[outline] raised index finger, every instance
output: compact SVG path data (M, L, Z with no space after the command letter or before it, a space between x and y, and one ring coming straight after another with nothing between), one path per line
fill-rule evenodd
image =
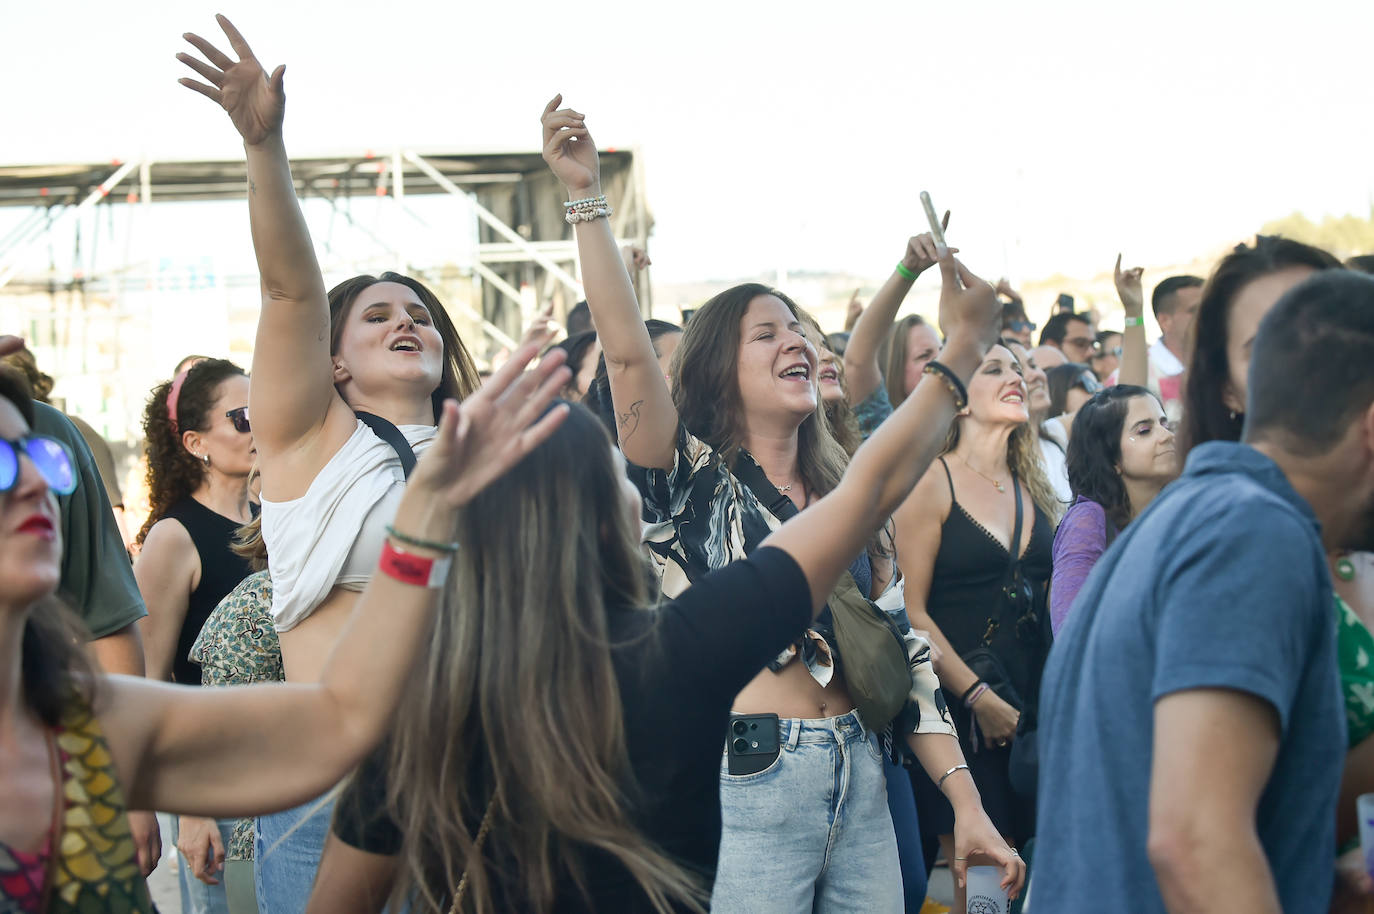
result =
M232 48L239 56L241 60L255 59L253 52L241 34L231 22L223 14L216 14L216 18L229 40Z

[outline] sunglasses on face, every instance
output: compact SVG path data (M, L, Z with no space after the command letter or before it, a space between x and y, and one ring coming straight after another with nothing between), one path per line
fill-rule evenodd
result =
M75 491L77 482L73 458L63 443L55 439L41 435L29 435L16 440L0 439L0 492L9 491L17 485L20 473L21 454L27 456L33 463L51 490L58 495L68 495Z
M1089 394L1095 394L1104 389L1102 384L1096 376L1090 372L1086 371L1081 373L1075 386L1079 387Z
M1123 351L1123 347L1117 346L1105 349L1099 346L1094 346L1094 356L1100 358L1112 356L1120 358Z
M1022 332L1034 331L1037 327L1037 323L1026 321L1012 321L1007 325L1011 331L1019 333Z
M235 430L240 433L248 433L251 431L248 413L248 409L246 406L227 411L225 414L231 421Z

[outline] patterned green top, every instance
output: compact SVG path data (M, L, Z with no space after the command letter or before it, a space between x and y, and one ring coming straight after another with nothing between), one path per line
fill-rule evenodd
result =
M201 665L203 686L218 686L285 680L278 636L271 618L272 584L269 573L265 570L245 577L217 606L208 618L190 652L190 659ZM253 860L253 819L246 818L237 820L226 854L228 860Z
M1337 595L1336 600L1338 662L1347 716L1348 746L1353 747L1374 733L1374 636L1349 606Z

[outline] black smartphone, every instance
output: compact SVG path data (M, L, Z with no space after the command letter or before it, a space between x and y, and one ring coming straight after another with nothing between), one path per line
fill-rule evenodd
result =
M1060 293L1057 299L1056 308L1057 313L1074 313L1075 304L1075 300L1073 296L1066 293Z
M777 714L733 715L730 723L727 746L729 775L749 775L763 771L776 761L780 754L779 727L779 718Z

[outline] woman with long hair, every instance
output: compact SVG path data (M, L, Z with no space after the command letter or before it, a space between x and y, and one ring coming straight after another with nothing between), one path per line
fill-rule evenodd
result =
M0 909L28 914L74 914L79 911L150 912L152 908L129 835L127 809L161 809L200 816L227 817L289 807L323 791L356 764L387 729L405 682L433 625L444 565L462 506L554 432L567 413L546 408L568 375L556 355L522 378L519 371L538 351L531 345L466 405L446 404L434 443L393 515L378 574L353 608L333 651L313 683L257 685L233 689L193 688L138 677L97 675L82 652L79 628L56 595L63 546L55 493L71 494L79 483L72 456L59 441L31 433L32 403L21 380L0 371L0 671Z
M810 507L836 488L849 459L830 433L816 393L817 357L791 300L764 285L747 284L724 291L695 311L680 340L672 389L664 379L606 219L609 206L600 195L598 156L582 115L560 107L560 95L543 112L544 157L569 194L568 221L573 224L587 293L606 359L620 443L653 524L646 538L666 597L679 597L692 583L749 555L790 514ZM779 734L779 755L765 771L746 773L725 754L720 775L723 828L713 907L717 911L824 910L840 902L886 911L900 910L900 875L875 731L886 730L891 720L861 721L836 644L828 612L735 695L733 708ZM985 818L950 727L938 709L928 678L912 691L920 711L904 718L899 736L943 784L958 805L960 849L983 848L1007 868L1008 885L1019 885L1019 864ZM847 583L862 596L884 596L893 580L890 556L876 534L864 549L856 541ZM946 304L972 296L991 309L992 290L948 257L942 264ZM938 446L942 425L913 428L908 445L913 452ZM951 345L945 359L970 360L958 370L970 370L976 357ZM945 393L934 384L917 406ZM839 776L849 789L837 795L829 789ZM920 667L928 651L912 657ZM960 275L972 288L959 289Z
M896 514L898 564L906 580L906 605L913 627L928 631L941 653L935 665L986 811L1002 835L1014 845L1033 835L1033 799L1017 795L1011 785L1008 766L1020 712L1035 696L1049 641L1046 598L1053 527L1060 507L1040 462L1039 447L1028 420L1026 388L1020 364L1004 345L992 346L968 385L968 403L953 423L941 457ZM926 773L912 771L923 834L937 836L948 861L965 856L952 832L958 825L947 802ZM961 888L956 895L956 910L965 902Z
M240 34L223 16L218 19L238 59L232 58L201 37L185 35L206 60L183 53L177 57L202 78L180 81L222 107L243 139L249 183L249 213L263 296L252 367L254 382L250 409L262 480L262 532L271 560L274 616L288 682L315 682L375 564L385 534L384 525L404 491L405 465L433 442L438 411L445 398L463 399L478 386L475 368L443 306L424 283L396 273L353 277L327 292L294 188L281 130L284 115L283 66L267 75ZM313 803L259 820L255 861L259 896L283 911L303 909L328 827L328 804Z
M238 366L226 360L206 359L153 389L143 420L150 513L135 539L141 548L133 571L149 613L143 625L146 670L149 678L194 686L201 684L201 668L188 654L212 610L250 571L247 561L230 551L235 531L252 518L247 481L253 465L253 446L247 411L250 381ZM214 874L234 823L184 816L173 821L172 839L185 862L178 870L182 910L188 914L227 910L226 892Z
M1074 498L1055 532L1050 597L1050 616L1054 634L1058 633L1080 588L1098 559L1124 527L1137 517L1166 485L1178 476L1180 467L1175 448L1172 427L1158 398L1144 387L1119 384L1097 392L1078 409L1068 450L1067 471Z
M1340 262L1327 252L1291 239L1259 235L1253 245L1241 244L1220 261L1205 282L1193 327L1193 348L1183 389L1184 412L1179 438L1179 460L1184 463L1193 449L1214 441L1241 440L1250 370L1263 371L1264 366L1250 364L1250 348L1260 324L1285 293L1318 271L1342 268ZM1347 715L1348 752L1338 811L1338 838L1348 854L1356 845L1355 798L1374 789L1374 698L1374 672L1360 658L1374 655L1374 636L1345 597L1358 598L1338 555L1331 555L1340 670Z

